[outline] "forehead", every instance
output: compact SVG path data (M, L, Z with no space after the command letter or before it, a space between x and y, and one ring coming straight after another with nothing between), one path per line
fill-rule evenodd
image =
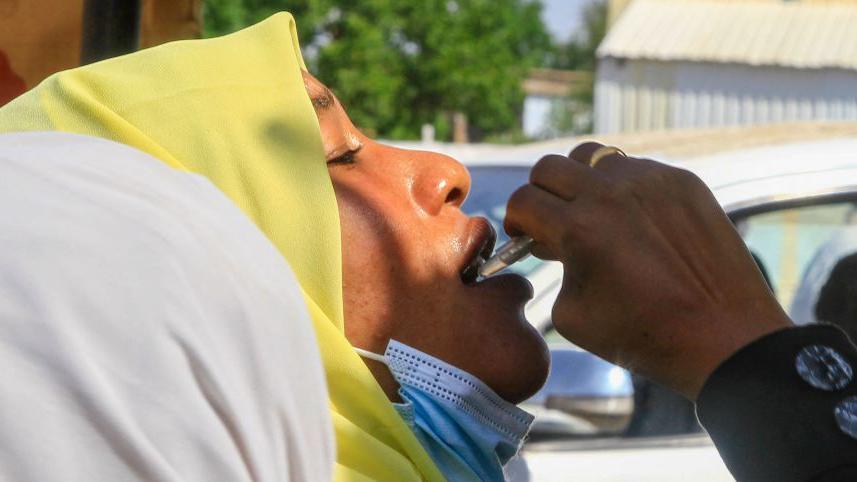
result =
M313 75L306 71L302 71L302 74L305 87L308 94L316 111L326 110L335 104L335 98L330 89L317 79Z
M327 87L316 78L306 70L301 71L305 87L308 92L313 92L322 91Z

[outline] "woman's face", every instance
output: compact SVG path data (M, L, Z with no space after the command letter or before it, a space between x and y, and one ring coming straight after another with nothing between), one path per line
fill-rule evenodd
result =
M382 354L391 338L440 358L480 378L505 399L517 403L529 397L544 383L549 365L545 343L523 316L523 307L533 294L529 282L515 275L500 275L475 284L472 267L477 257L489 255L496 237L485 219L467 217L460 209L470 188L469 172L454 159L435 153L398 149L372 141L354 127L341 104L326 87L308 73L304 74L305 84L317 113L330 173L339 206L342 237L345 333L352 345ZM366 362L389 396L395 398L396 385L385 366L370 360Z

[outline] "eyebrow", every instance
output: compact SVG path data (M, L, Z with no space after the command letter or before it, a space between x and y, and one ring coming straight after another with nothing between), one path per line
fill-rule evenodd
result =
M329 88L325 88L322 93L316 94L311 97L311 101L314 108L318 111L324 111L329 109L334 103L334 98L332 93Z

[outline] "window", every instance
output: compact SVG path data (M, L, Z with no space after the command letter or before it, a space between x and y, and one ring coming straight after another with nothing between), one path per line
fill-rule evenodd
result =
M844 295L857 289L857 278L849 267L851 262L857 263L857 257L848 258L857 254L857 202L846 201L787 208L749 216L736 221L738 229L760 266L777 298L795 322L803 324L819 321L843 323L852 308L847 306L851 297ZM850 325L857 324L857 319L852 319Z

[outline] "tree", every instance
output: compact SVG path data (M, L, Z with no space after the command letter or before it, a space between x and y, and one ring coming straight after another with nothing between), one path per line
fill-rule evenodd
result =
M227 33L260 20L279 10L289 10L295 15L307 62L313 72L334 90L347 108L356 124L371 134L392 138L417 138L422 124L433 123L440 138L449 138L451 113L465 113L476 136L505 132L518 127L523 98L520 84L531 67L541 64L550 48L550 39L540 18L541 4L535 0L314 0L208 0L205 15L206 31L209 36Z
M594 75L597 65L596 51L606 34L608 6L606 0L591 0L583 7L581 31L566 43L555 47L552 57L551 66L558 69L583 71L592 73L587 83L569 94L565 102L557 104L551 113L554 125L561 131L576 134L592 131L592 107L594 99Z
M580 70L594 72L596 65L596 51L607 32L607 13L608 6L606 0L590 0L583 8L581 24L583 28L566 43L556 46L553 55L552 63L554 68L572 70Z

